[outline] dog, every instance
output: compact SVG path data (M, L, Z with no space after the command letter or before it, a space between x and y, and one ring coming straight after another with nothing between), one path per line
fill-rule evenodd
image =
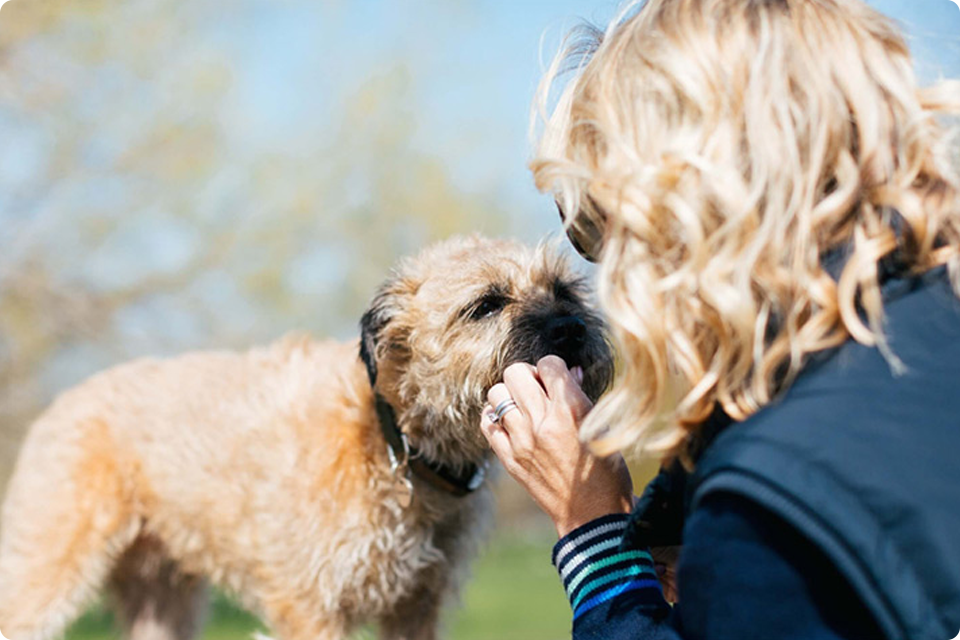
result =
M361 340L343 344L296 335L248 352L198 352L166 360L142 359L102 372L61 395L29 429L3 504L0 544L0 628L12 640L43 640L61 633L103 587L111 590L125 637L135 640L188 640L199 630L210 582L233 594L282 640L345 639L359 624L378 623L382 638L416 640L436 638L443 605L454 597L492 515L492 492L483 475L490 453L478 426L486 392L509 364L555 354L584 370L584 390L595 400L610 381L613 362L600 319L588 304L585 283L554 250L476 236L452 238L401 262L361 318Z

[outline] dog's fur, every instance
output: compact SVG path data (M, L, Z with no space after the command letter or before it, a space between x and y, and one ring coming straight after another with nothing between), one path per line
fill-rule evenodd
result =
M414 477L413 505L403 507L376 413L368 371L396 413L398 424L424 457L456 467L482 463L489 453L478 427L485 394L512 361L533 361L555 351L586 371L585 389L595 398L608 382L612 363L598 320L584 302L583 282L551 251L476 237L446 241L405 262L382 287L362 320L363 363L356 342L344 344L293 337L245 353L203 352L168 360L141 360L103 372L62 395L30 428L4 502L0 551L0 629L13 640L41 640L59 634L103 585L112 589L127 636L136 640L187 640L199 628L208 580L234 593L284 640L344 638L361 622L378 621L384 638L435 638L441 605L454 593L492 510L489 486L459 498ZM587 331L574 342L551 337L557 318L581 318Z

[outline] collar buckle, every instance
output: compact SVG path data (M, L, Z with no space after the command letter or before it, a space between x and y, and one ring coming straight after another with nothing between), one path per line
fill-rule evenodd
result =
M405 433L400 433L400 440L402 447L400 455L390 443L387 443L387 451L390 463L390 470L392 474L397 475L399 470L403 469L403 473L405 476L409 474L410 447L408 438Z

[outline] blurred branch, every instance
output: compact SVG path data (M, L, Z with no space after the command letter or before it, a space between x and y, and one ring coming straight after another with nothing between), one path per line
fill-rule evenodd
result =
M243 345L270 338L295 327L336 335L351 335L363 307L396 258L448 234L497 226L506 216L481 196L464 193L452 180L443 161L417 150L414 140L423 110L413 71L402 59L385 69L354 78L349 89L329 96L331 117L303 120L291 138L263 143L250 126L265 90L255 84L264 80L237 62L249 33L223 18L250 6L225 0L16 0L3 7L0 29L0 222L0 467L7 461L26 424L60 388L97 368L145 353L166 354L185 349ZM69 373L53 375L67 359Z

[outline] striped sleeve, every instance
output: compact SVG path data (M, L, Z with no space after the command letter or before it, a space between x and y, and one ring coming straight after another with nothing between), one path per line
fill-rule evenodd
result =
M558 570L573 611L574 620L591 609L613 599L622 594L649 591L652 601L662 602L662 596L651 556L646 550L621 550L620 545L629 517L624 514L613 514L596 519L576 529L558 541L553 551L553 563Z

